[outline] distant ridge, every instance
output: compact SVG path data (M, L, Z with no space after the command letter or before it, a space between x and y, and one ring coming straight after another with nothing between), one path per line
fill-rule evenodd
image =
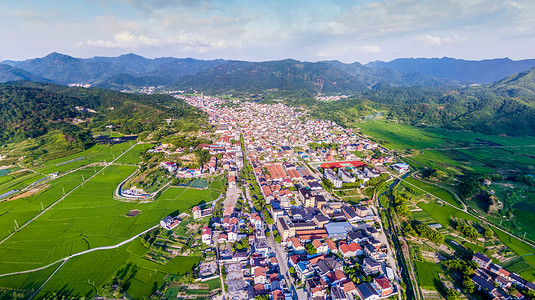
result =
M95 87L116 90L135 90L145 86L161 86L172 88L213 91L231 90L245 92L259 92L267 90L290 91L305 91L313 93L349 93L371 89L403 87L454 87L473 83L488 84L516 73L523 72L535 66L535 59L531 60L514 61L507 58L478 61L472 61L449 58L421 58L409 59L403 58L387 62L377 61L363 65L357 62L348 64L336 60L313 62L306 62L290 59L263 62L231 61L221 59L209 60L166 57L150 59L131 53L113 57L96 57L84 59L54 52L44 57L19 61L4 61L0 71L0 82L7 82L15 80L26 80L38 82L48 82L65 85L70 84L90 84Z
M478 61L458 59L444 57L442 58L401 58L393 60L389 62L377 61L371 62L365 65L374 68L386 68L401 72L418 72L440 78L447 78L456 80L462 83L468 83L488 84L513 74L525 71L531 68L535 67L535 59L520 60L516 61L506 58L502 58L483 60Z

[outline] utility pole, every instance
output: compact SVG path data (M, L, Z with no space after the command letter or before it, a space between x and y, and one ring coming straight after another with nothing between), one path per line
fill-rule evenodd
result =
M14 221L17 228L19 227L17 221L15 219Z
M42 210L44 210L44 208L42 202L41 203Z
M65 196L65 192L64 187L62 187L63 193L64 197Z

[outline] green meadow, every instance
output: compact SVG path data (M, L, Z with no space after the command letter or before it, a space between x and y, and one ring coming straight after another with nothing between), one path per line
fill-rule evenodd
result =
M47 265L76 253L97 247L115 245L155 225L166 216L189 212L193 206L215 200L220 196L222 186L220 180L213 181L207 189L172 187L166 189L158 199L146 203L117 201L114 197L114 192L118 184L137 168L129 165L139 163L139 153L152 146L147 144L139 144L129 151L116 162L126 165L110 165L92 179L88 179L103 167L86 167L48 182L46 187L34 195L11 201L0 202L0 233L0 237L4 238L13 231L15 219L20 226L41 212L42 206L46 208L63 196L63 189L67 193L82 183L82 177L88 181L0 245L0 274L33 269ZM128 277L129 283L127 291L134 299L141 299L149 296L168 274L182 275L188 272L199 262L199 257L177 257L163 265L143 258L148 249L137 239L116 249L94 251L68 260L43 288L38 298L53 292L60 292L81 297L94 295L103 284L109 283L118 273ZM57 263L43 270L25 274L0 277L0 288L29 290L41 285L60 264ZM88 163L110 158L110 150L117 151L117 155L128 148L128 143L111 146L95 146L104 153L97 153L89 159L67 163L61 167L70 165L69 170ZM133 209L141 211L137 216L128 217L127 213ZM50 162L47 171L57 170L56 162ZM89 155L88 151L74 155L79 157ZM62 157L62 161L72 161L72 157Z
M414 261L415 266L419 284L424 289L432 291L436 291L440 283L440 279L438 275L441 272L440 267L433 263L426 262Z

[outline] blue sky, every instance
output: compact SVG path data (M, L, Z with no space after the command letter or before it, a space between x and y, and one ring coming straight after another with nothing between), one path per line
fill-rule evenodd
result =
M310 1L199 0L5 0L0 3L2 14L0 21L0 60L19 60L44 56L54 51L78 57L113 56L131 52L151 58L168 56L207 59L221 58L258 61L290 58L312 61L336 59L345 62L367 62L375 60L390 60L401 57L451 57L475 60L502 57L517 59L535 58L535 0L404 0Z

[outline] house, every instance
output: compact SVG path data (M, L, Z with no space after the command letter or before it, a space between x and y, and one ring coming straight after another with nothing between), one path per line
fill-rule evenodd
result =
M228 231L228 241L230 242L234 242L238 240L238 229L236 225L231 225Z
M308 262L305 262L301 261L297 263L296 268L295 266L297 276L299 277L301 281L305 281L308 277L310 277L314 274L314 270L310 265Z
M347 222L335 222L333 223L329 223L324 225L324 227L328 234L328 237L334 240L339 240L346 239L348 231L350 231L353 229L352 225Z
M493 261L484 254L480 252L476 252L473 256L472 260L478 264L480 268L485 269L487 269L491 263Z
M339 286L333 286L331 289L331 300L347 300L346 294L343 289Z
M346 295L350 295L353 296L357 295L357 289L352 281L348 280L341 283L343 290Z
M195 219L197 219L201 218L202 212L200 211L202 211L200 207L198 206L194 206L192 210L194 220Z
M325 299L326 294L326 290L327 284L319 277L314 277L307 279L305 283L306 285L306 289L308 293L310 299L314 299L318 298Z
M259 213L254 212L250 214L250 220L251 224L253 224L255 229L258 230L262 230L262 220L259 214Z
M317 253L328 253L329 249L327 245L323 243L318 239L314 239L312 242L313 245L316 250Z
M254 270L254 281L255 285L258 284L266 284L267 282L267 278L265 270L265 268L261 267L256 267Z
M357 296L358 294L360 300L377 300L379 297L379 295L370 283L365 283L356 287L357 292Z
M343 271L344 267L344 264L335 256L330 256L325 258L325 262L329 265L332 270L339 270Z
M299 252L304 252L305 250L305 248L302 244L300 240L296 237L291 237L289 240L288 246L292 248L294 251Z
M335 174L333 170L329 169L325 169L324 174L324 178L327 179L332 183L335 188L341 188L343 183L343 181Z
M356 181L354 177L344 168L339 168L338 171L338 175L342 180L344 182L354 182Z
M374 246L370 244L366 244L364 247L364 252L366 256L374 260L375 261L379 261L381 256L381 252L377 250Z
M380 276L373 279L372 285L380 296L380 297L384 297L389 295L393 293L393 289L391 284L389 280L383 275Z
M323 226L329 223L329 219L322 214L320 213L316 215L315 215L313 219L313 221L319 229L325 227Z
M208 227L204 226L202 230L202 242L205 244L210 245L212 241L211 240L211 231Z
M164 229L171 230L177 226L180 222L180 221L170 216L167 217L160 221L160 227L161 225Z
M332 272L327 273L325 277L329 280L331 284L335 284L340 282L343 281L347 280L347 277L343 271L339 270L336 270Z
M328 239L324 242L326 243L328 248L329 248L330 252L335 254L338 253L338 249L336 245L331 239Z
M343 208L342 206L342 211L348 221L353 222L355 222L359 220L360 218L352 208L348 206L344 206Z
M378 273L382 273L382 267L381 269L382 264L381 263L372 261L370 258L366 257L365 257L363 261L363 270L366 275L376 274Z
M344 258L354 257L358 255L362 255L363 254L363 250L362 249L357 243L353 243L347 244L345 242L341 242L339 248L340 252Z

